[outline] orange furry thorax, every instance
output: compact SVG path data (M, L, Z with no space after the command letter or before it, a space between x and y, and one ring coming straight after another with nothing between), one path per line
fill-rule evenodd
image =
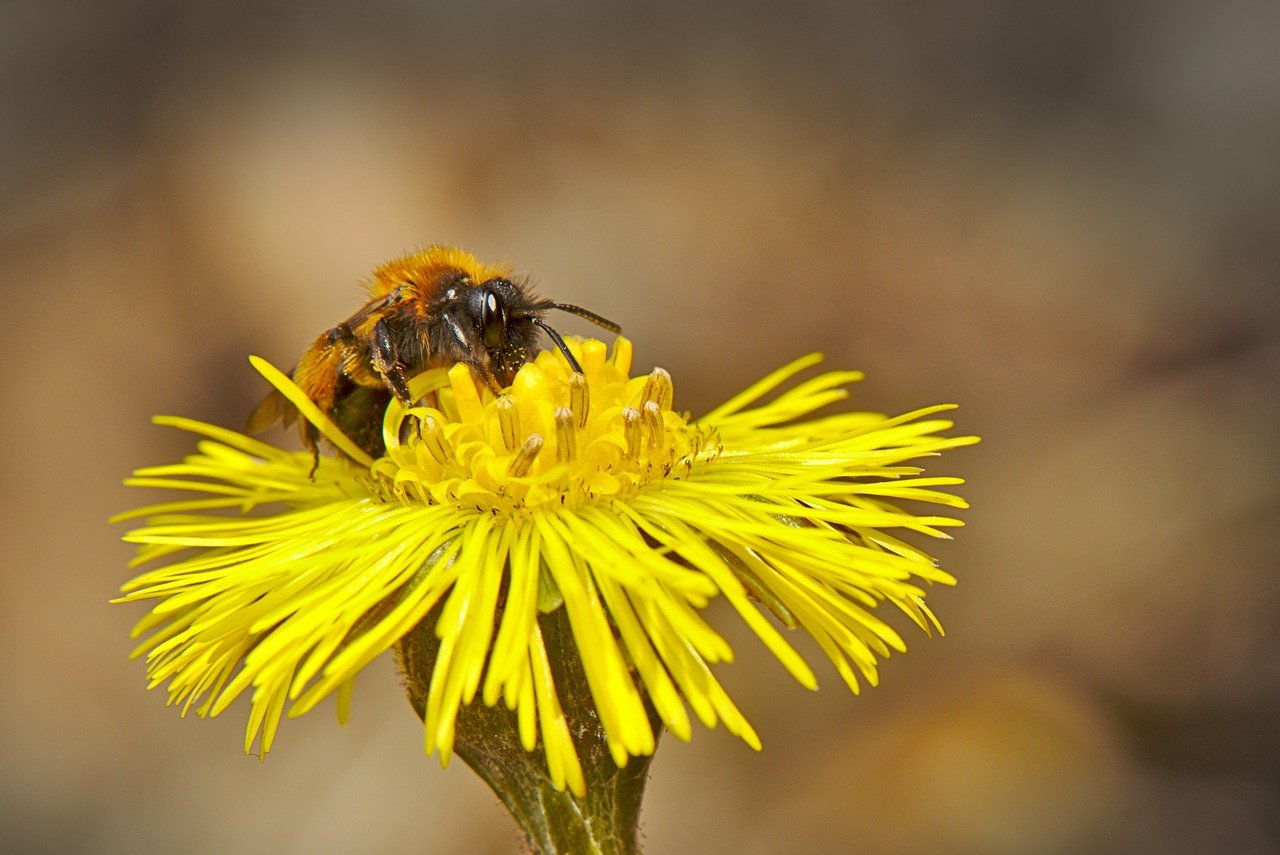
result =
M506 264L486 265L464 250L453 247L435 245L406 256L392 260L374 269L368 288L372 297L382 297L401 287L409 286L421 300L429 300L437 296L440 285L447 280L453 279L459 271L474 283L511 275L512 267Z

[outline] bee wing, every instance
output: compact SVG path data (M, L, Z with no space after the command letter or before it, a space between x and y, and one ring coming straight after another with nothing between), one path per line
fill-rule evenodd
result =
M371 316L396 303L399 298L399 288L391 293L371 298L367 303L345 321L344 326L349 330L354 331Z
M266 430L278 422L287 426L297 417L297 410L278 390L274 390L260 402L251 415L247 423L247 432L256 434Z
M395 294L374 297L344 323L318 336L303 354L297 366L290 372L293 380L306 395L325 411L332 407L339 378L349 363L352 372L359 370L360 360L349 344L352 340L353 331L377 313L395 301ZM251 434L266 430L278 422L287 427L299 417L298 409L278 390L274 390L261 401L248 420L247 429Z

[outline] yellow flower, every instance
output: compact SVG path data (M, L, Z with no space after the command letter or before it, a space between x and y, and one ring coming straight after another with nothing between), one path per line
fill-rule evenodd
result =
M673 386L666 371L630 378L631 345L618 338L611 356L600 341L569 341L586 375L574 375L558 352L542 352L499 398L476 383L465 366L428 371L414 380L413 394L431 406L389 406L384 423L387 455L373 461L350 441L280 372L256 357L253 365L351 459L322 459L312 478L312 458L186 418L155 419L205 437L183 463L138 470L130 485L195 490L203 497L140 508L119 518L150 517L124 539L141 545L134 563L168 561L125 585L119 602L159 600L137 627L152 687L167 682L170 703L215 716L246 690L253 690L245 748L269 751L285 706L296 717L336 691L344 721L356 673L432 614L440 644L424 712L426 749L449 761L459 707L476 701L515 709L523 747L543 746L553 784L582 794L583 775L556 692L538 621L539 613L564 608L611 753L618 766L656 747L643 698L677 738L691 738L691 713L707 727L721 723L756 749L760 740L709 667L732 659L731 647L704 619L704 606L721 596L801 684L814 689L817 678L778 627L802 628L814 638L851 689L877 682L876 659L906 646L874 608L888 600L927 632L938 624L924 602L924 585L954 582L927 554L891 533L906 530L938 538L958 520L908 513L894 502L907 499L962 508L965 502L935 488L961 483L959 478L925 477L909 461L977 440L937 436L952 423L929 417L949 406L927 408L894 418L863 412L805 418L843 397L857 372L827 372L758 402L821 357L798 359L696 421L672 409Z

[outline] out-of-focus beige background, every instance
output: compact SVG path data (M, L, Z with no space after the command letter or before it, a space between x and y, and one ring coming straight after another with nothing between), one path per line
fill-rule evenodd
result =
M801 3L772 6L455 2L139 3L9 2L0 7L0 274L4 290L3 575L0 579L0 831L5 852L519 852L519 840L495 800L460 763L446 772L419 752L421 734L385 659L362 678L349 727L324 710L288 723L266 764L240 753L246 703L216 720L180 719L126 655L140 607L109 606L131 552L105 517L151 497L119 485L133 467L176 460L192 440L147 423L153 413L179 413L237 427L265 390L244 359L256 352L287 366L312 336L356 307L359 281L374 264L426 242L449 242L516 263L551 294L622 321L643 367L660 363L676 376L678 404L699 413L771 368L818 347L835 366L865 369L853 405L890 412L955 400L961 431L981 433L984 444L947 455L932 471L968 476L969 526L936 550L961 582L930 599L949 631L886 663L881 686L854 699L827 667L818 694L804 692L725 614L740 660L720 672L766 742L759 756L718 730L664 741L654 766L643 824L649 852L1265 852L1280 847L1280 454L1280 239L1280 7L1262 3L885 4Z

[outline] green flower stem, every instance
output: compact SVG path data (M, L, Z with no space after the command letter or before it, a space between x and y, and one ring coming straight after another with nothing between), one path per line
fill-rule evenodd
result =
M587 791L582 799L552 786L541 746L526 752L519 739L515 714L501 703L491 708L478 701L460 708L456 726L455 753L491 786L523 830L535 853L598 853L602 855L632 855L639 851L637 838L640 807L651 756L632 757L621 769L612 760L563 607L548 614L540 615L539 620L558 695L583 768ZM438 647L432 620L421 624L398 643L397 650L411 703L421 719ZM652 728L660 734L661 722L651 705L646 704Z

